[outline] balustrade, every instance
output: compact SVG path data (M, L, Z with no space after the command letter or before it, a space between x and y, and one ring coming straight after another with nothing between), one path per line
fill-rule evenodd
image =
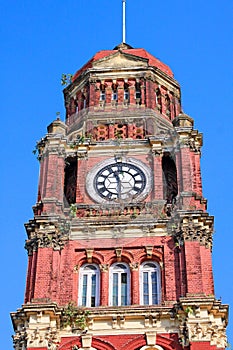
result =
M114 218L118 217L124 220L128 218L129 219L137 219L148 217L162 219L167 217L166 210L166 202L162 200L161 201L142 203L133 203L125 204L121 203L107 204L92 205L76 204L77 211L76 212L76 217L82 219L94 218L98 218L98 220L112 220L113 216ZM67 213L68 216L68 210Z

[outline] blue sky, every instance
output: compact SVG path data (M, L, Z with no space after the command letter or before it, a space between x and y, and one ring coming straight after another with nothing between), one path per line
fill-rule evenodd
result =
M1 78L0 84L1 94L1 125L2 131L0 141L1 163L0 182L2 198L1 205L1 246L0 263L2 282L0 292L1 349L7 350L13 348L11 338L12 330L9 312L14 311L23 304L27 263L27 255L24 249L25 232L24 223L33 217L31 208L36 199L39 164L32 152L36 143L46 132L47 125L56 118L56 112L60 111L64 118L63 100L60 79L62 73L73 73L98 51L104 49L111 49L121 42L121 0L42 0L38 1L30 0L0 0ZM202 173L204 194L208 201L208 212L215 217L215 226L213 258L216 297L221 298L224 303L232 304L233 298L232 207L233 190L232 181L233 160L232 131L232 83L233 79L232 62L233 56L232 33L232 4L231 0L183 1L127 0L127 43L136 48L142 47L169 65L173 71L182 88L183 110L195 119L195 128L204 133L204 144L202 158ZM232 318L228 330L229 340L233 345L233 320Z

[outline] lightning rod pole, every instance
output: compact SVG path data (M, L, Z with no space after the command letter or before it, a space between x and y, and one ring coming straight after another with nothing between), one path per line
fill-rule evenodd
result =
M126 41L126 0L122 0L122 2L123 10L122 8L123 13L122 11L123 17L123 22L122 41L124 44Z

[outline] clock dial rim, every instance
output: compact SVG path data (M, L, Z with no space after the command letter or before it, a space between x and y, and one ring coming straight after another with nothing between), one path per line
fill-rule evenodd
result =
M148 165L138 159L129 157L121 157L120 162L128 164L136 167L142 172L145 177L145 186L143 190L137 195L133 198L124 199L120 200L110 200L106 198L100 196L95 186L95 179L98 173L104 168L110 165L110 166L119 163L115 157L111 157L100 162L93 166L93 167L88 173L86 179L86 191L92 200L98 203L118 203L122 201L127 203L132 202L132 203L139 202L143 201L149 194L151 190L152 186L152 172Z
M127 162L116 162L107 165L98 171L94 179L94 184L96 192L104 199L112 201L121 199L126 200L136 198L145 189L146 183L146 177L143 171L139 167L134 164Z

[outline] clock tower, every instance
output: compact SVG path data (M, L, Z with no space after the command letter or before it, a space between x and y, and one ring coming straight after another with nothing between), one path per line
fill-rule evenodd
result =
M64 123L58 118L49 125L47 134L36 144L40 168L38 198L33 210L35 215L26 225L27 237L28 266L25 301L20 309L11 314L15 333L13 340L15 350L173 350L224 350L227 344L225 331L228 318L228 307L215 298L213 280L211 256L213 227L213 217L208 214L202 191L200 164L202 136L194 127L194 120L182 111L180 87L170 68L144 49L136 49L123 43L111 50L100 51L73 75L64 91L66 118Z

